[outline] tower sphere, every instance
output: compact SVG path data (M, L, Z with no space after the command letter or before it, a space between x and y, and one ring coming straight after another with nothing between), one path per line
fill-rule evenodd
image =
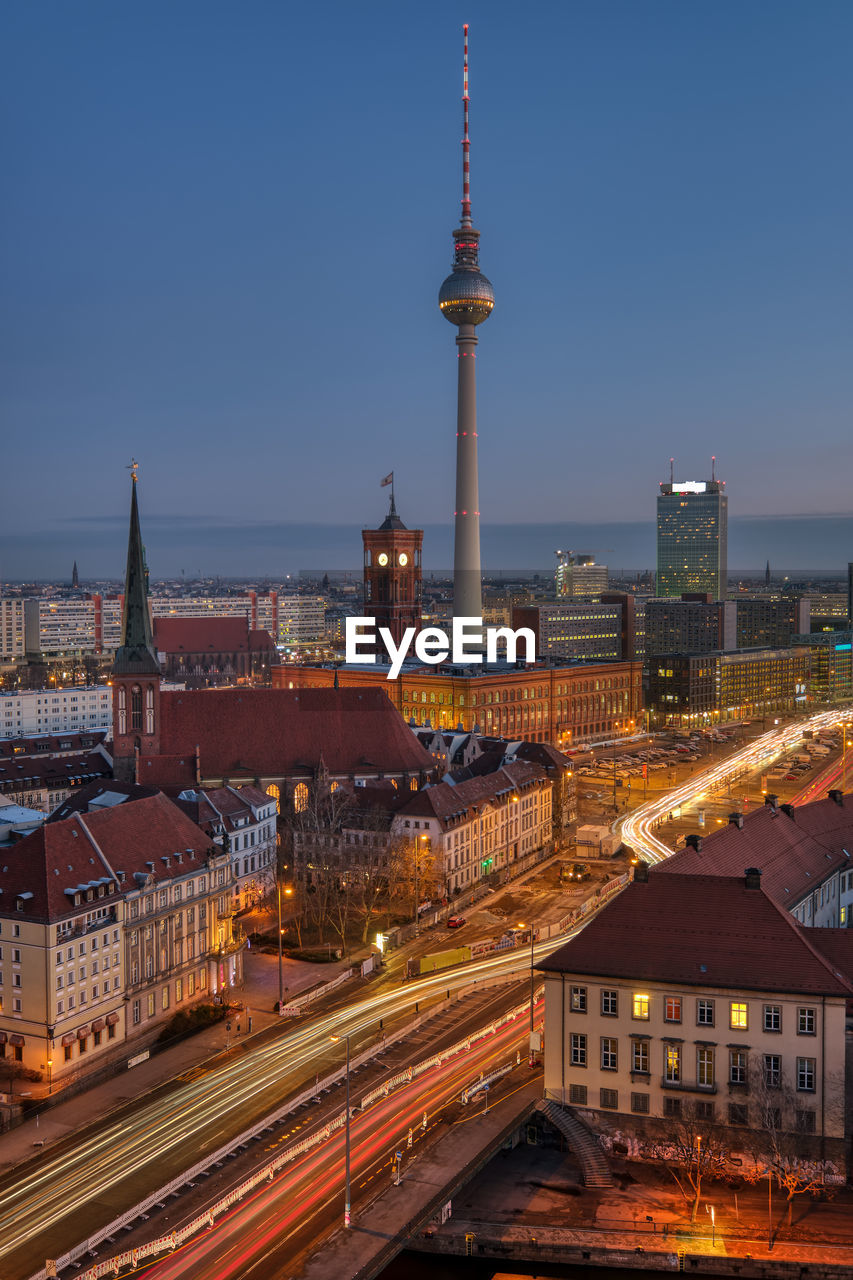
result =
M476 325L482 323L492 312L495 302L494 290L490 281L479 271L467 270L454 270L443 283L439 292L439 306L445 317L452 323L458 325L471 324Z

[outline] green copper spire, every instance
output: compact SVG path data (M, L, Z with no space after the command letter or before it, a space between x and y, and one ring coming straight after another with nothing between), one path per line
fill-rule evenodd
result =
M155 654L147 596L147 580L137 501L137 463L131 464L132 478L132 492L123 614L120 646L116 652L113 670L115 674L160 674L160 667Z

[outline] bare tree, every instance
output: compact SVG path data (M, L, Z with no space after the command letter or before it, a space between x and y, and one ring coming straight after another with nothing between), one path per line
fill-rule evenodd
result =
M826 1184L827 1175L835 1172L831 1162L815 1158L813 1150L814 1112L803 1104L809 1094L796 1089L783 1068L781 1056L754 1054L749 1061L750 1095L755 1107L754 1127L751 1131L750 1152L754 1163L743 1173L746 1180L755 1182L769 1175L786 1197L786 1226L791 1227L794 1200L798 1195L829 1196L835 1193ZM843 1082L833 1074L823 1081L826 1092L843 1097Z
M705 1114L701 1104L682 1097L680 1115L669 1117L667 1137L654 1145L652 1154L663 1162L678 1186L686 1202L691 1204L691 1222L695 1221L704 1179L729 1180L734 1174L731 1158L730 1136L724 1127L716 1123L712 1114Z

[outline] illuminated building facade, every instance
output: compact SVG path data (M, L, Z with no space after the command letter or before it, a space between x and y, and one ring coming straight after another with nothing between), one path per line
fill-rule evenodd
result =
M676 482L671 478L670 482L661 484L657 504L657 569L656 596L680 596L684 593L705 592L714 600L725 599L727 587L727 497L724 492L724 482L713 479L707 482Z

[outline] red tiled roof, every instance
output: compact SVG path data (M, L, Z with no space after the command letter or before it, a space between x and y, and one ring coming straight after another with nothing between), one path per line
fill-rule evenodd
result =
M844 848L853 856L853 796L847 795L843 807L829 798L798 807L790 814L781 808L764 805L744 817L742 829L731 823L703 839L700 851L687 847L655 866L652 875L677 874L742 876L747 867L755 867L762 871L762 888L780 905L791 908L840 866L853 866L853 857L845 857Z
M435 817L442 823L451 822L465 811L471 812L475 807L492 802L500 795L509 796L518 788L537 782L544 782L544 772L536 766L516 763L506 765L495 771L453 784L445 781L414 794L399 810L403 815Z
M323 765L332 776L431 772L435 762L419 744L382 689L249 689L164 691L161 696L161 748L163 755L181 758L193 765L196 745L200 748L201 778L309 775ZM163 785L168 768L144 757L140 761L139 782Z
M112 767L104 755L97 751L84 754L76 753L72 755L19 757L13 760L5 759L0 764L0 792L14 792L15 788L30 789L36 786L60 787L78 785L80 780L108 776L112 774Z
M116 883L115 893L86 904L87 909L116 900L126 888L135 887L134 873L151 873L157 881L185 875L192 866L203 869L212 840L162 793L94 812L75 815L63 821L49 823L0 854L0 903L4 912L15 911L15 896L28 893L22 915L52 920L80 911L66 891L100 881ZM124 886L117 884L112 873L125 872ZM183 855L180 864L174 860L175 853Z
M199 618L154 617L154 644L156 649L167 653L238 652L247 652L249 648L249 626L246 618L234 617L207 616Z
M106 740L106 730L92 730L61 734L44 734L0 740L0 761L8 758L21 759L32 757L50 759L55 753L80 752L89 751L101 745ZM83 740L89 745L83 747Z
M747 889L742 877L674 874L650 874L647 883L633 882L575 937L536 967L546 972L568 973L695 986L851 997L853 986L817 950L793 919L761 889Z
M825 928L821 927L809 931L809 939L824 958L853 985L853 929L841 928Z

